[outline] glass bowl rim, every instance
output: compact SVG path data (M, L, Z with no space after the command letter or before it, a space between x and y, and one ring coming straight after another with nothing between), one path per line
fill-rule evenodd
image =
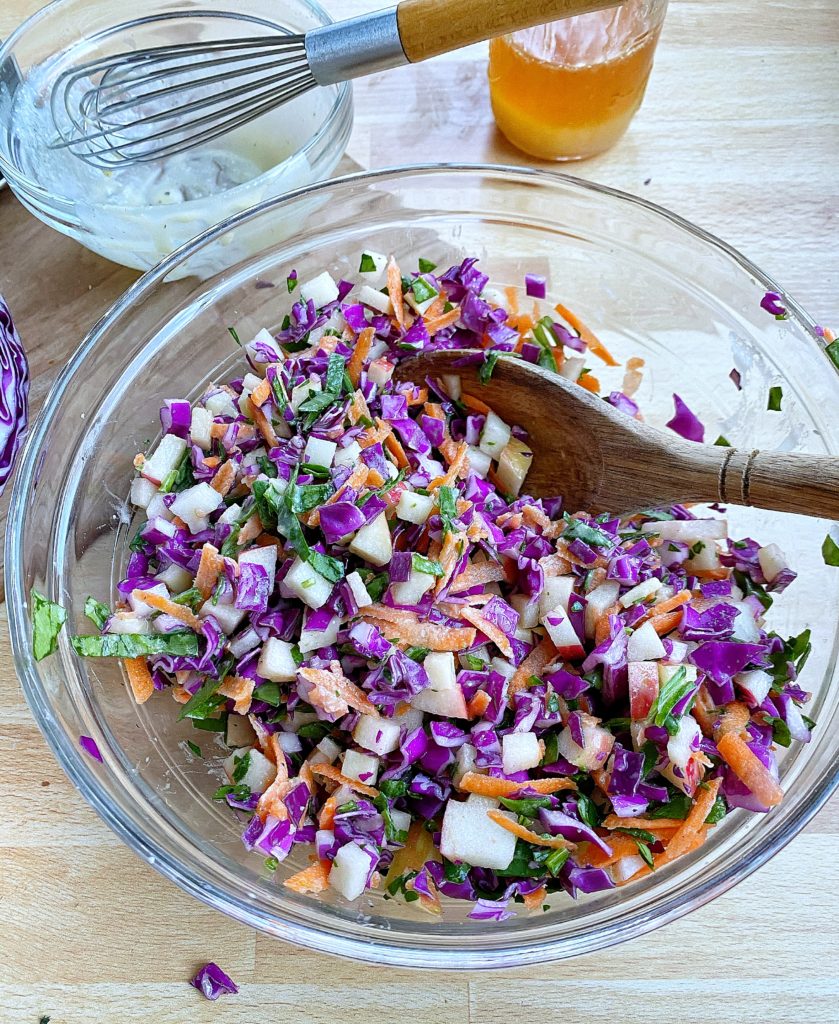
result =
M219 195L235 197L239 192L258 184L318 147L323 140L336 131L336 126L344 116L352 117L352 104L353 88L351 82L337 83L336 96L328 112L316 130L303 144L281 161L255 177L229 189ZM6 158L0 148L0 176L4 176L13 190L19 188L26 194L43 202L57 202L61 204L75 204L78 200L57 194L23 173L17 165ZM33 29L37 29L37 22L72 0L52 0L47 4L32 13L4 40L0 42L0 65L15 45ZM298 0L310 9L323 25L333 24L334 20L317 0ZM173 209L188 209L192 203L205 202L203 198L174 204ZM129 211L146 210L146 206L122 207ZM140 16L133 20L142 22L150 19ZM101 204L103 208L119 204Z
M455 970L481 970L537 964L588 953L646 934L708 903L753 873L797 835L839 787L839 760L826 768L808 793L809 798L784 819L768 820L747 864L736 862L711 872L705 881L680 892L659 895L654 915L642 909L583 935L560 936L533 943L519 940L491 949L433 948L417 940L415 945L353 939L327 931L320 925L284 920L257 908L220 887L174 857L147 835L139 834L122 810L112 806L80 747L60 728L31 654L22 565L22 523L42 444L60 400L70 381L100 339L123 314L135 306L181 262L241 224L313 194L347 186L439 174L470 174L562 185L645 210L721 252L768 291L781 292L780 286L736 249L683 218L650 201L613 188L554 171L481 163L421 163L353 173L310 185L263 202L222 221L180 247L133 283L92 327L53 384L22 450L12 492L5 546L5 580L10 638L16 670L32 714L60 766L88 803L125 844L170 881L208 905L242 923L310 949L395 967ZM789 318L824 350L826 344L813 319L784 291Z

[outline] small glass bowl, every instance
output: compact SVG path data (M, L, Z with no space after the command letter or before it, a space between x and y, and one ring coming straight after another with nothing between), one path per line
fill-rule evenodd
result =
M52 390L22 454L13 490L6 544L6 586L10 631L17 671L36 720L64 770L95 809L128 845L168 878L210 905L271 935L317 949L382 964L447 969L475 969L528 964L585 953L637 936L707 902L755 870L794 836L827 799L839 780L834 741L839 722L839 675L837 668L839 573L824 565L818 552L828 525L823 521L731 507L731 534L778 541L801 576L770 610L770 626L785 635L812 628L813 650L801 683L815 694L807 713L819 722L810 745L793 744L780 760L785 801L765 817L734 810L712 831L704 847L633 885L573 901L562 893L551 898L549 911L494 923L469 920L469 905L446 900L441 920L376 890L349 904L330 890L318 896L295 895L281 881L308 862L301 846L273 875L242 846L240 816L210 799L221 778L222 744L177 719L176 706L161 693L140 708L133 703L118 663L75 657L64 631L56 655L36 664L30 647L29 596L32 586L67 608L69 631L90 632L82 609L87 594L108 601L123 570L133 525L125 506L134 455L159 435L158 409L165 398L198 396L207 383L238 375L244 363L226 328L234 325L243 340L279 325L291 300L284 283L292 267L306 280L327 268L336 277L353 276L364 248L446 264L475 255L496 284L521 286L526 272L545 275L549 294L570 305L620 359L641 355L647 364L639 398L647 421L662 426L671 415L674 389L705 422L709 440L722 433L738 445L839 455L839 381L812 320L788 297L789 319L779 322L758 307L764 292L778 287L732 248L648 202L569 177L520 169L469 167L409 167L335 179L238 215L194 240L132 286L85 339ZM306 229L204 281L165 279L223 238L257 229L270 239L276 226L306 215ZM783 384L784 415L766 411L768 388ZM79 749L79 735L93 736L104 757L102 765ZM596 367L607 391L620 386L621 371ZM194 758L186 740L198 740L207 760ZM741 392L728 377L733 366L742 374Z
M141 47L289 31L301 33L332 21L316 0L241 0L232 7L226 0L202 0L199 11L192 0L144 0L142 15L127 19L125 5L119 0L56 0L23 23L0 48L0 172L23 204L44 222L112 261L145 271L193 237L257 203L329 177L345 152L353 124L352 87L347 83L310 92L215 141L168 161L157 182L144 176L149 164L128 172L89 168L66 150L50 150L48 140L55 135L49 113L49 87L62 70L96 58ZM205 198L177 188L186 161L200 160L200 169L189 174L199 189L214 166L210 158L220 150L233 152L260 170L257 176ZM175 274L207 276L262 249L269 241L254 229L237 233L236 239L222 238L198 258L180 265ZM292 221L274 227L283 237L300 227Z

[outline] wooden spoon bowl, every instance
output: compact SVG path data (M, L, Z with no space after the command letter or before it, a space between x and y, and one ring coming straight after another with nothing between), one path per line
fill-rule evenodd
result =
M395 375L396 381L421 381L454 374L461 378L464 390L484 402L509 424L527 429L534 459L523 489L535 497L563 496L566 509L622 514L685 502L720 502L839 519L839 459L832 457L746 450L693 443L638 421L561 376L516 357L501 356L487 384L480 382L473 351L440 350L421 354L399 365Z

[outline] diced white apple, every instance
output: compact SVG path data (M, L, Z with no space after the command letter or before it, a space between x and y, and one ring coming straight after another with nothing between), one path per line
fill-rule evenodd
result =
M561 658L572 660L582 657L585 652L581 641L573 627L568 616L559 606L544 616L541 621L554 645L557 649Z
M378 312L390 316L393 312L393 305L388 295L365 284L359 288L356 296L358 301L364 305L372 308Z
M337 449L337 443L326 439L310 436L307 441L304 451L304 457L303 461L328 468L332 466L333 459Z
M251 549L239 555L238 562L240 567L247 565L260 565L268 574L268 585L269 593L273 591L275 578L277 559L277 548L272 545Z
M291 408L296 415L299 410L299 407L309 398L313 395L322 391L322 383L319 378L314 377L295 386L292 390L289 401Z
M237 410L230 392L225 389L221 389L204 400L204 406L210 412L213 417L227 417L234 418L237 414Z
M376 755L382 756L398 749L400 738L400 725L393 719L389 719L362 714L359 718L352 735L356 743L360 746Z
M544 587L538 599L538 617L542 618L555 609L560 608L563 612L568 613L570 599L576 580L574 576L549 577L545 578Z
M297 557L291 568L282 581L282 586L290 596L296 597L313 610L317 610L327 602L332 592L333 584L315 570L306 562Z
M346 750L342 766L342 773L348 778L356 780L368 785L373 786L377 780L380 762L378 757L352 750Z
M410 704L405 704L397 707L394 719L399 725L401 730L404 734L408 734L422 726L425 720L425 715L421 710L413 708Z
M247 372L242 379L243 394L249 395L261 385L264 379L251 372Z
M245 756L249 757L248 766L243 777L237 783L247 785L251 792L263 793L274 780L277 773L275 765L269 760L256 748L252 748L236 750L224 761L223 765L229 779L233 782L236 763Z
M627 649L627 656L630 662L644 662L666 657L666 652L664 646L654 627L651 622L648 621L633 631L628 640Z
M226 508L217 521L227 525L231 525L237 522L242 511L241 505L234 503Z
M165 503L163 493L158 492L152 496L146 509L146 515L149 520L156 518L171 522L174 516L170 509ZM176 534L177 530L173 525L173 536Z
M658 665L649 661L628 661L628 684L630 703L630 714L633 721L639 721L647 718L651 708L658 695L659 689L659 682Z
M671 763L683 771L694 753L693 743L698 743L701 737L700 727L692 715L684 715L678 721L678 728L675 734L669 737L667 745L667 754Z
M279 640L275 637L268 637L262 647L256 667L256 671L264 678L276 683L289 683L297 678L297 665L291 652L293 645L284 640Z
M269 350L276 352L279 357L278 345L275 338L267 328L263 327L256 334L246 347L248 352L249 358L255 363L259 365L267 365L276 361L276 357L270 358L266 361L255 347L257 344L262 343L267 346Z
M526 443L515 437L511 437L509 442L500 455L496 472L502 492L514 496L518 495L523 485L532 463L533 453Z
M682 641L675 640L670 638L671 652L667 660L672 663L680 663L685 661L691 648L688 644Z
M369 364L367 372L368 379L379 387L384 387L391 379L396 365L383 356L374 360Z
M340 619L335 615L325 629L311 629L304 627L301 631L299 644L300 654L306 654L334 644L337 640L340 628Z
M613 880L618 884L622 883L633 877L637 872L645 868L645 862L640 856L634 855L627 855L620 858L611 866L610 870Z
M149 502L159 493L158 486L140 475L132 480L130 492L130 501L134 506L145 509L149 506Z
M632 606L643 602L655 595L662 585L661 581L654 577L651 578L636 585L619 598L619 602L623 608L628 608Z
M454 655L450 652L432 652L427 655L423 662L423 666L430 680L430 685L412 698L411 703L414 708L443 717L468 718L465 699L456 679Z
M473 794L464 802L453 799L448 801L444 815L440 845L441 852L449 861L463 862L474 867L503 870L509 867L514 855L516 839L513 833L503 828L488 817L488 811L499 809L498 801ZM511 812L501 811L513 822L516 818Z
M257 737L249 718L238 714L230 714L227 719L225 731L225 744L231 748L240 748L255 745Z
M195 406L191 411L190 440L204 451L210 450L212 443L211 429L213 424L213 416L204 406Z
M173 434L166 434L162 438L157 448L151 457L145 460L141 469L141 475L154 484L158 485L172 472L177 468L187 448L187 441Z
M757 669L740 673L733 678L735 682L751 706L758 706L765 700L769 693L773 681L771 676L763 670Z
M361 454L361 449L357 442L352 441L346 447L337 449L333 458L332 463L334 467L345 466L353 466L359 461Z
M205 522L208 515L216 509L223 501L223 496L206 482L201 482L178 493L170 508L171 512L182 519L193 533L199 532Z
M532 631L529 629L523 629L519 623L514 631L513 635L515 639L527 644L533 643Z
M691 545L699 541L722 539L728 536L727 521L718 519L701 519L699 520L672 520L651 522L642 524L641 531L647 534L658 534L662 539L677 541Z
M619 593L620 587L616 581L606 580L587 595L587 601L585 613L585 630L587 638L593 638L597 621L616 601Z
M503 658L499 657L493 657L490 662L490 667L504 677L508 683L515 673L516 669L510 662ZM503 694L506 701L506 687Z
M519 615L519 626L530 629L538 625L539 621L540 603L539 599L531 599L527 594L516 594L511 596L508 600L511 605Z
M560 375L569 380L576 382L585 366L585 358L582 356L568 356L564 361L562 366L559 371Z
M408 832L411 826L413 820L410 813L393 807L390 812L391 819L393 824L396 829L402 832Z
M684 682L692 684L696 682L698 674L697 668L692 665L667 665L658 663L659 682L662 687L675 675L684 669Z
M391 584L390 593L396 605L416 605L428 591L432 589L437 579L433 575L411 569L408 581Z
M330 764L334 762L340 754L342 749L331 737L326 736L321 739L308 759L311 764Z
M302 752L302 741L296 734L289 732L281 732L277 734L280 746L284 753L291 755Z
M371 284L375 284L380 281L387 267L388 261L388 257L382 254L369 250L365 250L361 255L359 265L369 264L372 260L373 268L369 270L359 270L359 276Z
M462 381L459 375L453 374L442 375L441 381L448 395L453 401L459 400L462 393Z
M718 569L721 565L717 544L713 541L698 541L691 547L696 553L682 563L688 573Z
M732 625L732 639L748 643L758 643L760 639L760 630L754 615L754 611L748 603L742 602L731 602L733 606L737 608L739 613L734 619Z
M349 551L375 566L382 566L390 562L393 550L391 535L385 512L382 513L363 527L357 532L349 547Z
M485 478L491 469L491 456L480 450L480 448L470 445L468 448L468 456L470 469L478 477Z
M771 544L758 549L758 559L763 575L768 583L772 583L781 572L789 566L786 557L780 548L775 544Z
M188 571L176 564L172 563L154 577L155 579L166 585L172 593L181 593L192 586L193 578Z
M498 416L491 410L487 415L479 440L479 447L481 451L488 455L493 459L497 460L508 444L512 435L511 428Z
M338 850L334 858L329 875L329 885L350 902L356 899L365 891L368 876L370 872L371 862L367 854L355 842L349 842Z
M198 614L200 618L214 617L222 631L229 636L234 632L247 613L231 604L225 604L220 601L213 606L211 598L200 607Z
M135 615L141 618L148 618L157 610L141 599L135 598L132 592L128 598L129 603ZM144 588L145 592L169 599L169 591L165 584L159 583L151 587Z
M542 759L542 748L535 733L531 732L508 733L502 737L502 764L504 773L510 775L537 766Z
M430 516L434 506L434 498L429 495L423 495L406 490L401 493L396 509L396 516L404 521L419 525L424 524Z
M305 302L312 301L317 309L339 299L339 290L337 284L329 272L325 271L316 277L300 285L300 294Z
M151 631L149 620L132 612L118 612L110 616L107 625L106 632L117 634L146 634Z
M614 736L608 730L601 728L597 719L584 713L580 713L583 747L579 746L572 737L570 728L566 727L559 735L557 744L560 755L579 768L589 770L603 768L614 743Z
M353 571L347 575L346 580L349 586L356 604L359 609L366 607L372 604L373 602L361 577L357 571Z
M466 742L459 747L455 756L455 763L453 775L453 782L457 786L464 775L469 772L475 770L477 761L477 749L473 744Z

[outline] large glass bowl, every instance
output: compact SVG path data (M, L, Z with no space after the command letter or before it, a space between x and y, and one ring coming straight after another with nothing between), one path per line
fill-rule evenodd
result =
M839 686L836 667L839 572L824 566L818 553L827 523L749 510L731 510L732 532L780 543L801 576L770 612L770 622L779 632L813 631L813 650L803 681L815 696L809 713L820 722L809 747L794 744L781 760L785 801L765 818L735 810L714 830L703 848L634 885L574 901L556 895L549 911L496 924L467 920L468 905L448 905L442 921L374 892L350 906L334 895L300 897L281 887L282 879L305 863L302 849L273 876L241 844L242 821L210 799L221 774L190 754L185 739L198 739L205 753L224 754L211 735L176 722L175 705L161 696L138 708L129 697L119 664L76 658L63 635L56 655L36 665L31 655L28 596L33 586L66 606L70 630L89 631L81 608L88 593L107 600L123 568L131 529L125 503L134 455L159 434L157 412L163 398L198 395L209 381L223 379L243 362L226 328L234 324L244 340L261 327L277 328L289 303L284 280L292 267L305 279L327 268L337 277L354 274L362 248L450 263L475 254L497 282L520 285L526 271L547 275L550 293L573 307L620 358L638 354L648 361L641 399L648 420L661 426L671 415L674 388L705 421L710 441L720 433L739 445L839 455L839 381L810 318L788 298L789 319L779 322L758 307L773 282L733 250L678 218L644 201L562 175L491 167L416 167L357 175L322 184L238 215L195 239L137 282L91 331L57 382L26 445L14 487L6 546L6 582L14 659L32 711L61 765L98 813L137 853L180 887L235 918L285 940L378 963L457 969L526 964L584 953L641 934L705 903L750 873L793 837L824 802L838 781L835 748ZM258 225L262 234L305 211L306 229L207 280L165 280L204 248ZM79 749L79 734L94 737L105 759L100 765ZM783 414L766 412L768 387L783 384ZM735 365L742 375L742 392L728 378Z

